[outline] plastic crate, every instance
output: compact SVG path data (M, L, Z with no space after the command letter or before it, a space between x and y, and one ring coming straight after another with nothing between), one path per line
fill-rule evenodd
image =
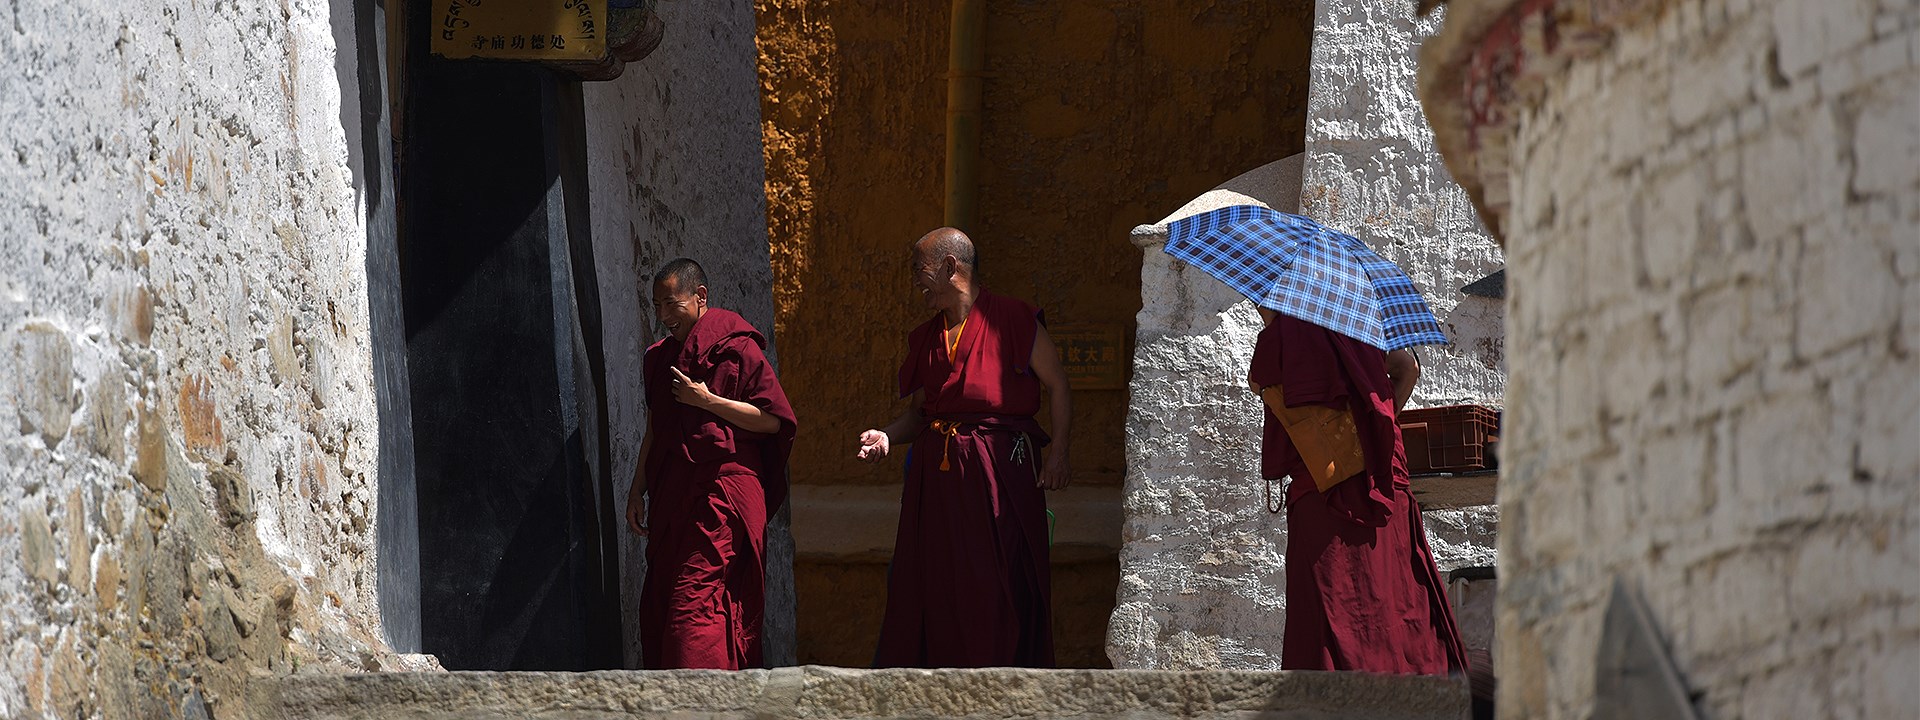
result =
M1403 411L1398 417L1410 474L1450 472L1467 472L1487 469L1492 465L1488 448L1489 440L1498 437L1500 416L1496 410L1478 405L1459 405Z

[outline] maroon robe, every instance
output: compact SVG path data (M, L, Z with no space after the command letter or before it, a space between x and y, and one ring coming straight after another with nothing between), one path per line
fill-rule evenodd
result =
M768 515L785 500L786 466L796 429L796 418L763 350L765 338L736 313L712 307L696 321L684 343L670 336L648 348L642 364L653 444L645 462L649 494L647 563L639 610L643 666L650 669L690 668L737 669L760 667L764 595L764 529ZM721 397L751 403L782 421L776 434L762 434L736 428L710 412L679 403L671 391L671 365Z
M1395 418L1394 395L1383 351L1360 341L1282 314L1259 335L1249 378L1259 386L1282 384L1287 407L1314 405L1351 410L1367 468L1321 493L1278 420L1268 411L1263 436L1262 475L1269 479L1293 476L1288 495L1286 566L1286 614L1282 653L1283 669L1363 671L1408 674L1443 674L1467 671L1465 652L1408 483L1405 455Z
M1042 386L1029 365L1041 319L1036 307L982 291L971 308L952 360L948 356L942 317L936 316L908 334L908 354L900 372L901 396L922 392L922 414L928 421L909 450L899 526L875 666L882 667L1051 667L1054 663L1050 605L1050 570L1045 496L1036 483L1041 449L1049 440L1032 417L1039 407Z

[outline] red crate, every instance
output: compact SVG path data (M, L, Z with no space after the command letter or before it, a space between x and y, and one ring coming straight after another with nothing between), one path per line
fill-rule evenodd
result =
M1466 472L1486 469L1491 465L1487 447L1490 439L1497 439L1499 430L1499 412L1490 408L1476 405L1459 405L1403 411L1398 417L1410 473Z

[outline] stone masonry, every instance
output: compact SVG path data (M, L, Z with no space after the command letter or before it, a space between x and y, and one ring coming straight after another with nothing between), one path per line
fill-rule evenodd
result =
M1735 0L1572 3L1454 1L1446 28L1423 52L1423 94L1451 166L1463 171L1491 225L1501 228L1510 260L1511 353L1498 630L1501 717L1581 719L1600 709L1594 665L1607 589L1619 577L1644 597L1699 711L1713 718L1906 717L1920 704L1920 488L1920 158L1920 7L1905 0Z
M327 4L225 4L149 0L114 4L13 3L0 24L0 383L0 614L0 717L125 717L232 716L248 674L310 668L398 668L380 637L373 561L377 422L372 377L361 167L342 125L341 78Z

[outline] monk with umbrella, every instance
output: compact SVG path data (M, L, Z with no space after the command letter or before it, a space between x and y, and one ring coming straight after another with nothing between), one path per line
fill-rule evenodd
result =
M1357 239L1300 216L1256 206L1234 206L1170 223L1165 252L1218 278L1256 303L1266 324L1257 339L1248 381L1267 407L1260 468L1265 479L1294 478L1287 491L1286 614L1281 663L1284 669L1343 670L1409 674L1466 673L1467 658L1409 486L1406 460L1396 420L1418 377L1418 363L1406 348L1447 342L1436 319L1406 273Z

